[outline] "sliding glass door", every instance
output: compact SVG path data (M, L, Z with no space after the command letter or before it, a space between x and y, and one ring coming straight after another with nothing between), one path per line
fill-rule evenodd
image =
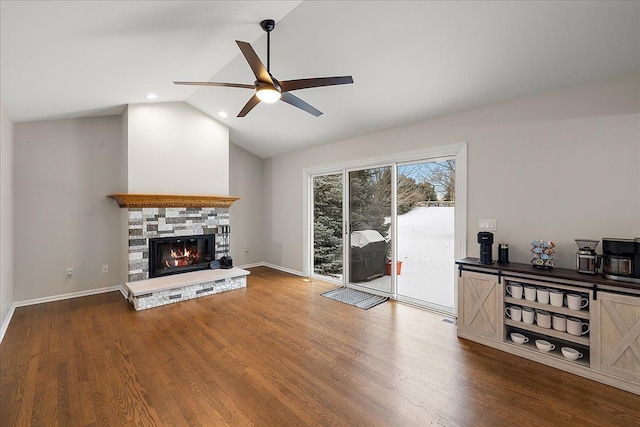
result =
M305 172L309 178L307 189L310 195L306 209L309 214L307 241L305 245L305 270L308 274L346 286L387 296L449 314L455 314L457 293L455 259L466 257L466 204L466 145L459 145L411 153L378 161L356 165L334 166Z
M345 243L348 247L349 277L349 285L353 287L360 287L387 295L392 293L392 277L386 274L386 261L390 253L390 242L392 184L392 169L391 165L372 168L356 170L348 172L348 235Z
M455 209L455 179L456 165L455 158L397 164L397 232L396 237L398 256L397 297L400 299L453 315L455 307L455 258L454 253Z
M343 200L344 196L343 183L343 173L312 176L313 223L312 232L313 253L312 272L316 275L323 276L330 280L338 280L342 283L343 273Z

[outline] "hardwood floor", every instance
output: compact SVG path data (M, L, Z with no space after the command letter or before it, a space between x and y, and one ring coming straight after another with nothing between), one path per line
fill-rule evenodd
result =
M577 425L622 426L640 425L640 397L456 337L455 326L443 321L442 316L390 301L366 311L319 296L335 286L320 282L304 282L302 278L262 267L251 269L247 288L135 313L119 292L17 308L0 348L0 426L78 426L129 425L188 426L256 425L261 426L342 425L367 426L420 426Z

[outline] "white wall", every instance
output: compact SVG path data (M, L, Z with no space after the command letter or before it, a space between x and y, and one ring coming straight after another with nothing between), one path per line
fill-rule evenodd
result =
M0 100L0 325L4 324L14 300L13 289L13 244L14 238L13 225L13 153L14 149L13 124L4 106ZM0 341L3 335L0 331Z
M229 157L230 172L229 177L229 191L231 196L241 197L238 201L234 202L230 208L231 242L231 254L234 260L234 265L245 265L264 261L263 246L263 235L262 220L264 205L262 188L263 184L263 160L253 154L234 144L230 144ZM247 253L243 252L246 247Z
M128 120L128 193L134 193L216 195L225 196L229 195L229 146L228 128L200 111L183 102L174 103L153 103L129 105L126 113Z
M298 271L303 269L302 244L302 172L304 168L464 142L468 143L467 256L478 256L477 232L479 218L495 218L497 222L496 242L509 243L511 261L529 262L530 241L536 239L554 240L558 246L557 262L560 267L575 268L576 238L640 237L640 73L636 73L545 93L392 129L272 158L265 162L264 206L265 261Z
M122 165L122 139L121 116L22 123L14 125L15 155L15 226L14 249L15 253L14 300L20 301L119 285L122 283L122 271L127 271L122 262L121 209L106 195L126 191L126 165ZM74 277L70 279L65 277L65 268L75 268ZM110 274L101 274L101 264L110 264Z

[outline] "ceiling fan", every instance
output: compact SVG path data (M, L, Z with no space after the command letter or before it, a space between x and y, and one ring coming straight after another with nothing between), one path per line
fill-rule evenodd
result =
M270 18L259 23L261 27L267 34L267 67L265 67L249 43L235 40L256 77L254 84L223 83L217 82L195 82L173 81L177 85L213 86L242 88L255 90L255 93L236 117L245 117L259 102L272 103L281 100L305 111L317 117L324 114L306 102L290 93L295 90L326 86L348 84L354 83L352 76L328 77L311 78L279 81L272 76L270 72L270 33L275 27L275 21Z

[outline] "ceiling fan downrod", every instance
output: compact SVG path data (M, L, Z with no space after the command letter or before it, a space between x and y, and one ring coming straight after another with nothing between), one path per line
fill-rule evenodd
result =
M260 22L260 24L261 28L267 33L267 71L270 75L270 33L275 27L275 21L272 19L267 19Z

